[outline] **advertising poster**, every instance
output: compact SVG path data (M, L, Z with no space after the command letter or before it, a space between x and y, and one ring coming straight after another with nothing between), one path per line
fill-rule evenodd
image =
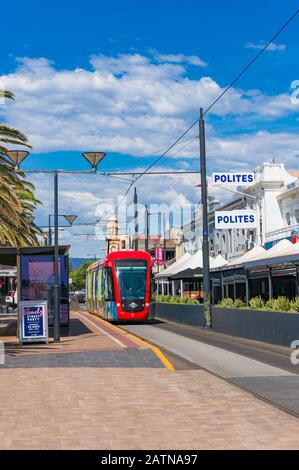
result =
M37 302L39 301L24 301L20 303L21 329L21 342L48 342L48 329L47 306L47 302L45 301Z
M164 249L160 247L159 248L155 248L154 253L154 260L155 264L159 266L164 264Z

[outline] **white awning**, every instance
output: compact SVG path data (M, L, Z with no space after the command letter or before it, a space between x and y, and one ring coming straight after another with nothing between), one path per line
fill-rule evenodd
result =
M188 260L192 256L188 253L186 253L183 255L176 261L165 269L155 275L156 278L161 277L159 278L166 277L167 277L177 272L177 268L178 268Z
M232 260L226 265L226 268L228 268L243 264L245 262L260 258L265 254L267 250L265 250L262 246L258 245L255 246L255 247L250 250L249 250L239 257Z
M254 260L249 260L245 263L246 267L253 268L256 266L279 264L298 263L299 261L299 243L293 244L286 239L284 239L277 243L270 249L265 251L263 255L258 258Z
M269 258L283 256L289 254L293 254L288 252L291 251L295 245L294 245L288 240L287 239L283 239L274 245L268 250L264 250L264 254L263 252L260 256L254 258L254 259L259 260L267 259ZM251 259L249 259L245 261L251 261ZM297 251L299 254L299 249Z
M203 265L202 250L198 250L196 253L188 258L183 262L175 267L169 275L170 276L175 276L177 279L181 273L186 275L189 274L193 277L196 270L203 270ZM225 260L220 254L215 258L211 257L209 258L210 262L210 269L223 266L227 264L227 260Z

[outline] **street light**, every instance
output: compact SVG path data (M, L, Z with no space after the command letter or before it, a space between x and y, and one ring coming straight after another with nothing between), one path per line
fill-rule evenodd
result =
M6 150L6 154L15 166L16 171L20 170L19 169L20 164L22 163L29 154L29 152L28 151L18 150L8 150L7 152Z
M97 170L97 166L106 155L106 153L102 152L86 152L82 154L83 156L88 162L92 167L94 172Z
M70 215L60 214L57 216L62 217L68 222L68 223L71 228L74 222L77 218L77 215ZM49 237L48 241L50 246L52 243L52 230L51 217L55 216L53 215L55 214L49 214Z
M104 152L87 152L82 154L91 166L92 170L91 171L71 170L24 170L23 173L49 173L54 174L54 231L55 235L54 258L54 305L53 312L54 316L53 323L53 336L54 342L60 342L60 298L59 275L59 256L58 233L58 219L59 215L58 210L58 174L95 174L97 171L97 166L106 155ZM16 171L19 171L20 165L30 153L28 151L10 150L5 153L15 165Z

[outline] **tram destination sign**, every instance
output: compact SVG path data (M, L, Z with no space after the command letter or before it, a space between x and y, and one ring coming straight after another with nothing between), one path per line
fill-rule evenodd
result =
M255 176L254 172L221 172L217 173L212 173L212 184L215 185L230 187L247 186L254 184L255 180Z
M237 228L235 229L244 228L257 228L257 218L256 211L248 210L234 210L232 211L215 211L215 229L230 229Z

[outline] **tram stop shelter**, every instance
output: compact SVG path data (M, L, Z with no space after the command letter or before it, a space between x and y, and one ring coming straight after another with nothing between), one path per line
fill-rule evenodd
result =
M53 324L54 282L54 246L39 246L37 247L0 247L0 266L4 266L3 273L7 272L10 280L10 285L17 286L17 305L21 301L48 301L48 318L50 328ZM59 246L59 272L60 294L60 325L68 328L69 322L69 245ZM19 326L19 315L18 317L18 328Z

